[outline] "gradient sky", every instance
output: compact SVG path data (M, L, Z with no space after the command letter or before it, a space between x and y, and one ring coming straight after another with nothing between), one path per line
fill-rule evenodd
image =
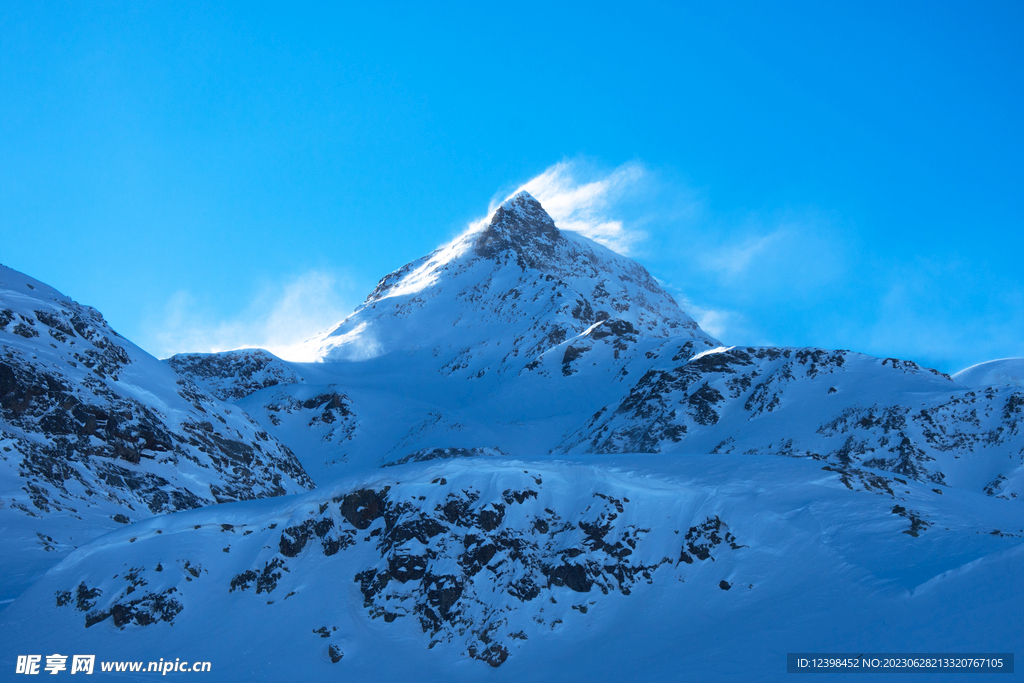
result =
M11 2L0 12L0 260L100 309L116 329L156 355L261 344L279 350L340 320L388 273L455 236L507 194L524 184L558 207L556 219L595 235L641 261L708 330L729 344L813 345L909 358L949 372L986 359L1024 355L1023 195L1024 4L1014 3L595 3L342 4Z

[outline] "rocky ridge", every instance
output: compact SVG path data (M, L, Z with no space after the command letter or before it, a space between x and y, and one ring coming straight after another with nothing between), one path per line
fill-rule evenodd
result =
M695 354L684 345L666 366L662 357L619 400L599 410L556 450L567 453L686 452L773 454L827 459L841 466L859 465L892 472L918 481L948 484L1009 498L1024 494L1024 430L1021 426L1024 391L1008 386L970 390L956 384L947 376L905 360L875 358L843 350L737 347Z
M98 311L74 302L48 286L9 269L0 267L0 479L3 489L0 513L16 532L21 558L9 556L11 563L42 552L57 556L115 526L158 514L225 502L288 494L309 489L314 485L292 453L237 407L219 401L112 331Z
M218 399L225 401L235 401L261 389L282 384L296 384L304 381L291 366L267 351L260 349L241 349L219 353L189 353L177 354L163 361L180 375L186 376L203 389Z

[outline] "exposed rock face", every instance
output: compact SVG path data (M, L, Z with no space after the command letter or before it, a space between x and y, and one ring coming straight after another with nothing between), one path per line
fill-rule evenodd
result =
M320 425L334 425L336 422L345 426L345 436L352 427L345 424L347 418L352 417L351 402L347 396L333 391L327 391L299 401L287 394L280 396L280 401L267 403L265 407L270 413L287 414L302 413L304 420L306 415L310 415L308 426L313 427ZM335 430L331 429L329 433L322 438L326 440L334 440L336 436Z
M534 601L558 605L555 595L573 602L572 609L585 613L612 592L628 595L638 582L651 583L659 566L674 567L684 558L687 564L705 560L741 547L718 516L706 519L684 531L679 562L668 556L653 558L638 547L653 530L635 526L635 502L598 492L569 503L570 510L587 504L583 513L549 507L550 500L542 500L543 477L523 472L522 490L506 489L498 497L486 498L478 488L452 489L444 477L431 481L446 493L425 505L422 496L407 496L403 487L355 490L320 507L319 513L281 531L279 554L297 559L307 546L328 557L364 543L371 547L369 566L355 574L369 616L389 622L413 617L430 640L429 645L457 642L468 656L498 667L507 659L514 642L528 637L514 626L516 610ZM553 616L535 616L534 623L555 629L566 610L548 607ZM250 581L261 575L251 569L235 578Z
M481 500L480 492L470 489L451 492L431 509L389 497L389 491L358 491L349 495L375 498L375 515L359 521L374 535L380 534L375 548L381 559L356 575L369 616L389 621L409 616L417 620L431 643L464 641L466 654L496 667L506 660L513 641L527 637L513 628L507 613L528 602L552 598L552 588L565 588L578 595L584 610L612 591L628 595L636 581L651 582L658 566L673 564L667 556L649 564L630 556L650 530L616 523L630 503L596 492L581 519L574 515L571 520L537 502L540 477L522 490L505 489L500 500ZM557 627L558 618L537 617L540 623ZM505 522L514 509L515 521ZM593 593L589 601L581 596Z
M488 456L504 456L508 455L498 448L476 447L467 448L463 447L449 447L445 448L427 448L418 450L391 462L385 462L385 466L399 465L411 462L421 462L430 460L456 458Z
M475 243L475 254L490 260L498 260L507 254L514 254L516 263L522 270L533 269L545 270L555 256L560 234L553 221L540 204L528 192L520 192L496 210L488 226L480 234Z
M76 303L43 284L0 266L0 355L0 483L4 504L0 514L15 528L37 527L39 551L60 553L113 526L153 515L221 502L279 495L310 489L313 484L291 452L240 410L221 403L115 333L96 310ZM55 514L70 522L55 530Z
M267 351L260 349L242 349L235 351L204 354L196 353L178 354L165 360L178 374L188 378L217 398L226 401L235 401L261 389L282 384L291 384L303 381L291 366Z
M643 495L643 490L551 470L541 472L497 464L485 481L500 481L505 490L475 483L471 467L456 466L444 476L342 491L327 498L307 498L308 511L292 515L286 525L255 520L245 526L203 523L180 530L206 540L213 534L222 537L206 546L228 544L229 554L195 556L195 542L166 545L149 530L137 561L112 575L96 571L54 594L59 617L79 619L86 630L105 621L121 630L174 622L179 614L207 610L206 601L257 599L269 606L313 589L328 596L349 591L343 583L307 584L310 573L324 573L356 584L366 618L397 626L412 621L429 649L444 643L464 656L498 667L532 638L543 637L590 612L610 608L610 596L629 596L640 587L659 581L681 585L686 579L708 574L706 589L694 586L691 591L712 590L726 573L733 554L745 551L722 518L699 510L701 502L658 491L642 504L626 495ZM321 625L309 629L318 637L332 641L338 628ZM677 511L683 516L655 528L651 522ZM330 661L337 663L343 654L338 642L329 643L337 649ZM148 549L164 545L158 563ZM322 610L323 619L337 616Z

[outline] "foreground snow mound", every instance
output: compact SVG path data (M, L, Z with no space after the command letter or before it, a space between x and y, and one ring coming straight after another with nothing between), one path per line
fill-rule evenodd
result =
M983 388L1005 386L1024 387L1024 358L1009 358L985 362L969 367L953 375L952 379L960 384L974 388Z
M723 673L763 679L784 677L786 651L1015 651L1024 641L1010 624L1024 604L1019 586L1024 527L1018 506L976 494L937 490L877 471L824 465L808 459L718 456L598 458L596 462L518 461L492 456L403 465L298 496L207 508L148 520L105 536L67 558L7 611L0 632L9 653L66 651L96 654L99 659L212 661L219 680L323 680L346 677L476 680L488 670L503 681L546 672L539 680L609 680L643 669L643 680L677 680L680 666L705 681Z
M242 411L219 401L112 331L98 311L75 302L46 285L0 265L0 512L8 545L1 567L13 577L3 585L6 594L15 594L35 574L74 547L120 524L167 512L223 502L273 496L307 490L313 484L292 454Z

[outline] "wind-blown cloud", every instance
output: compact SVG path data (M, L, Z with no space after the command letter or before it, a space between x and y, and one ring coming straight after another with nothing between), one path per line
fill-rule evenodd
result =
M650 259L659 250L648 242L650 238L697 225L707 218L704 203L697 193L681 183L671 181L639 162L634 161L609 169L584 159L578 158L556 163L515 190L526 190L542 204L559 228L577 232L621 254L641 258L645 263L657 265L657 259ZM668 285L688 313L713 336L722 335L738 318L734 313L706 306L693 305L678 287L678 279L673 277L673 282ZM755 242L747 246L744 254L726 248L694 271L714 267L725 273L742 271L760 246ZM490 208L491 214L497 207L496 201ZM770 235L761 241L771 241Z
M737 277L745 273L759 260L771 251L773 246L777 245L783 236L781 230L764 235L760 235L747 238L735 244L725 244L709 252L704 261L704 267L710 271L714 271L723 277Z
M150 321L142 343L159 357L164 357L183 352L215 352L243 348L263 348L286 360L297 361L312 361L303 342L343 319L353 308L348 302L347 288L337 275L321 271L310 271L276 286L268 286L254 296L246 308L230 319L219 319L210 312L211 306L187 290L178 291L167 302L159 318Z
M602 173L581 161L563 161L552 166L516 190L526 190L541 203L559 227L579 233L625 255L630 254L635 244L645 238L645 233L634 224L627 227L622 218L615 215L617 207L641 191L650 179L650 174L643 165L635 162L627 163L607 173Z

